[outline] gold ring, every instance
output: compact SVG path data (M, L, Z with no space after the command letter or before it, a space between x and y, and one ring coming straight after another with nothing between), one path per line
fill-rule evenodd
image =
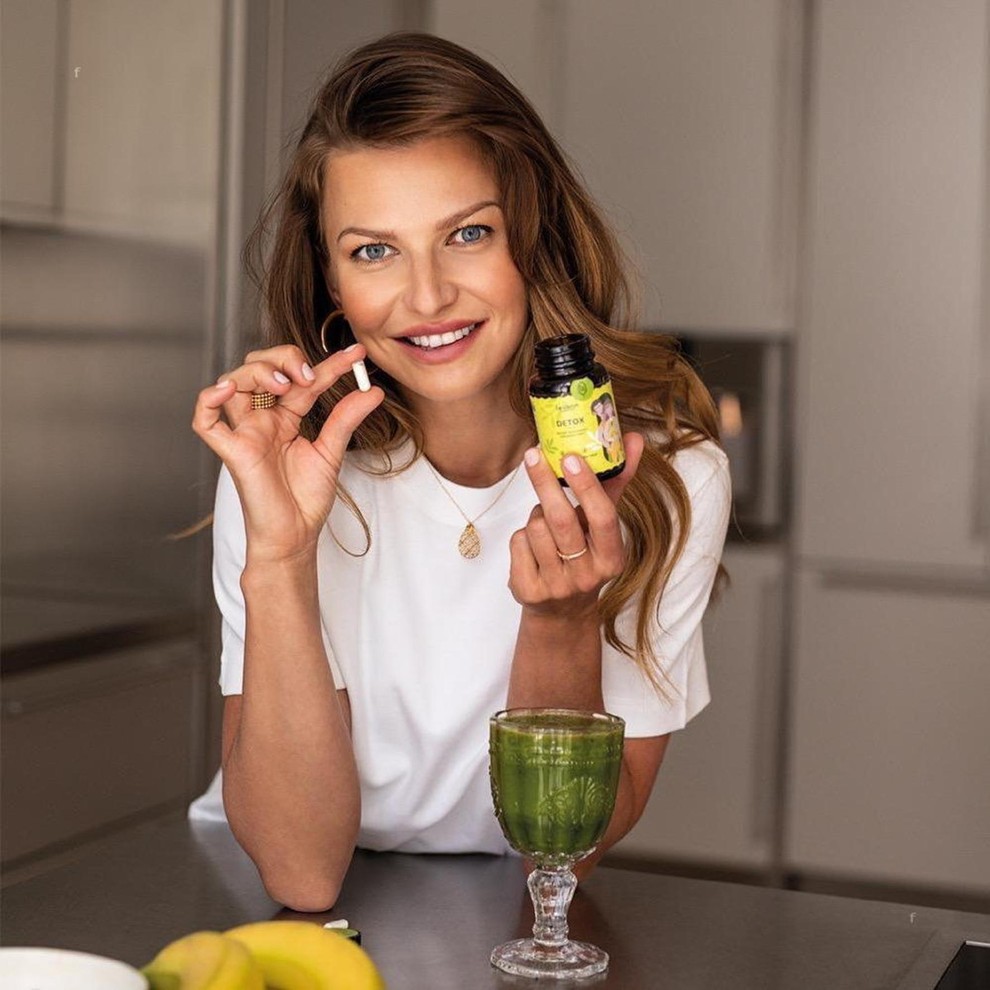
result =
M251 410L272 409L277 403L277 397L272 393L265 391L266 392L254 393L251 394Z
M560 560L565 562L574 560L580 558L588 552L589 548L586 544L582 549L574 553L566 554L562 553L558 548L556 552Z

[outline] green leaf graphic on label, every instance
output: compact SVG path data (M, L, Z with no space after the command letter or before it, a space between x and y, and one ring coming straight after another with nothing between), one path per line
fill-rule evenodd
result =
M581 402L591 398L594 391L594 385L590 378L585 377L573 380L570 386L570 395Z

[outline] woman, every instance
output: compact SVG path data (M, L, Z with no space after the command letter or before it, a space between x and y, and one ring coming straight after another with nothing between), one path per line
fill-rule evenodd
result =
M427 35L401 34L369 44L346 59L321 90L271 210L275 230L263 284L271 345L200 393L193 428L223 460L215 517L215 585L223 617L223 808L272 897L298 910L326 910L334 901L355 846L429 852L508 851L491 810L487 779L487 716L503 707L551 706L614 711L628 721L617 807L598 856L630 829L645 807L671 731L682 726L709 700L699 624L717 571L729 505L727 473L710 399L698 380L661 337L619 330L624 284L614 240L530 105L495 69L456 45ZM626 469L603 485L579 456L565 459L573 505L538 451L526 394L535 340L571 330L587 333L612 379L625 426ZM374 388L354 390L351 364L366 357ZM466 536L480 540L480 554L465 556ZM260 408L254 392L275 396L274 408ZM209 815L209 793L193 810Z

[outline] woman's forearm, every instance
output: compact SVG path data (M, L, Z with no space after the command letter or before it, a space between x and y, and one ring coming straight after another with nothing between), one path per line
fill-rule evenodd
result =
M596 711L604 711L601 683L601 648L599 620L596 602L580 610L573 610L568 615L523 607L512 666L506 707L557 707Z
M579 879L585 878L608 850L625 836L639 820L648 800L667 746L669 736L626 740L614 811L604 835L594 852L575 866L574 871Z
M558 707L603 712L605 708L601 684L601 637L597 608L567 616L539 614L524 608L510 678L507 707ZM614 811L602 840L593 854L577 864L574 870L579 879L587 876L604 853L628 833L639 819L647 801L666 747L667 736L626 740Z
M284 563L249 564L241 578L247 613L243 693L236 727L225 738L224 769L224 803L234 833L258 867L269 894L296 910L325 910L333 904L354 849L360 817L359 786L349 731L323 646L318 605L315 558Z

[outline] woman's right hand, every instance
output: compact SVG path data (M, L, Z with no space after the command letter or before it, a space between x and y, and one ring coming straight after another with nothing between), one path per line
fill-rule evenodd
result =
M382 390L375 386L368 392L353 391L336 404L314 442L299 435L302 420L319 396L367 353L359 343L345 351L337 352L310 369L300 348L288 345L248 353L244 364L199 393L193 419L193 430L223 461L233 477L244 511L249 562L284 561L312 551L335 499L338 475L349 439L358 425L385 398ZM251 395L265 390L279 398L273 409L251 409Z

